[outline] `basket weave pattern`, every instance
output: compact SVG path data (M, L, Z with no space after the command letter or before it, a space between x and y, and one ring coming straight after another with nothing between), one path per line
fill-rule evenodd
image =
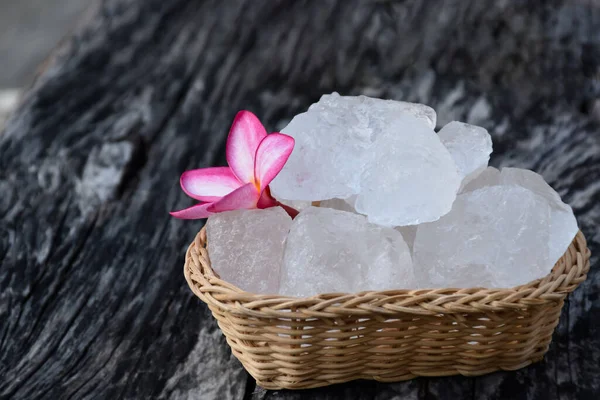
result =
M269 389L292 389L311 388L358 379L371 379L387 382L406 380L419 376L479 375L498 370L515 370L542 359L548 348L566 296L587 278L590 254L583 234L579 232L565 254L546 277L512 289L444 289L404 290L350 294L326 294L304 299L270 295L258 295L246 292L224 281L212 270L206 246L206 231L202 229L187 250L184 271L185 277L192 291L209 306L234 354L260 386Z

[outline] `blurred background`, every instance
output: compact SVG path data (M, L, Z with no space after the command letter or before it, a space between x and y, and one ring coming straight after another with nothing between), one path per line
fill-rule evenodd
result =
M31 84L37 69L55 46L75 25L78 19L84 11L89 2L84 0L0 0L0 131L7 116L17 104L20 93Z

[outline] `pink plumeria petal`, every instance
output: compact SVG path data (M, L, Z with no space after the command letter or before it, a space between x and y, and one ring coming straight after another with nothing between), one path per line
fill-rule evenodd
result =
M248 111L240 111L236 116L228 136L226 147L226 159L231 169L235 175L241 182L246 183L253 182L254 176L255 155L260 142L265 138L267 134L265 129L256 116L252 113Z
M271 195L269 187L266 187L264 191L262 193L259 199L257 204L257 208L262 209L276 206L279 204L278 203Z
M238 188L242 185L232 172L229 167L214 167L210 168L198 169L186 171L181 175L180 182L183 191L189 196L200 201L211 202L217 201L226 195Z
M272 181L281 170L288 159L294 147L295 141L291 136L279 133L273 133L265 137L259 145L256 154L256 160L254 172L256 181L259 185L261 191Z
M252 209L257 207L257 203L259 199L260 194L253 183L249 183L244 185L225 196L220 200L212 204L212 206L207 209L211 212L219 212L240 209Z
M208 211L208 207L212 205L212 203L202 203L204 204L199 204L179 211L171 212L170 213L171 216L182 219L199 219L206 218L212 213Z

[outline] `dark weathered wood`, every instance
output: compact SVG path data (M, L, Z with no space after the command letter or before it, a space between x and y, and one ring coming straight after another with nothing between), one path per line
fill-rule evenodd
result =
M56 52L0 138L0 398L31 399L144 398L255 399L338 398L383 399L394 398L455 399L459 398L564 399L596 398L600 385L600 280L595 257L589 278L569 299L545 361L516 372L503 372L472 379L464 377L423 379L393 384L360 381L305 392L265 391L257 387L231 355L207 308L191 294L182 276L184 250L202 223L172 220L166 212L192 203L178 189L178 176L184 169L224 163L223 143L236 110L251 109L273 131L324 93L365 94L428 103L437 109L440 125L454 119L483 124L495 137L494 165L528 167L541 173L572 204L593 251L600 251L600 131L600 9L595 2L556 0L542 6L535 2L464 1L286 1L106 0L94 7L74 35Z

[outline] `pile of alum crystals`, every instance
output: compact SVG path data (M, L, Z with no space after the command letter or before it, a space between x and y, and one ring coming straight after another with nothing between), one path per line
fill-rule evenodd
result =
M545 276L564 253L578 230L573 212L541 176L531 171L515 168L496 169L488 166L493 143L485 128L452 121L435 133L436 113L426 105L358 96L342 96L334 93L324 96L304 113L297 115L282 132L295 137L296 145L291 157L271 186L272 193L282 202L297 208L301 212L293 221L278 209L236 211L210 216L208 224L209 254L215 270L225 279L250 292L305 297L325 293L352 293L361 291L450 287L512 287Z

